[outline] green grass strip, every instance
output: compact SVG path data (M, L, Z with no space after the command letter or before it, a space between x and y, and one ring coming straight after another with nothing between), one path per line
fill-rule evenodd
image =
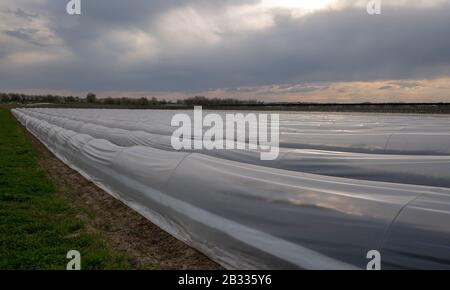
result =
M88 232L82 220L77 218L76 211L66 199L57 194L57 189L39 166L37 159L37 152L18 126L10 112L4 108L0 108L0 269L65 269L68 262L66 255L69 250L78 250L81 254L81 269L126 269L131 267L128 259L122 254L113 250L99 234Z

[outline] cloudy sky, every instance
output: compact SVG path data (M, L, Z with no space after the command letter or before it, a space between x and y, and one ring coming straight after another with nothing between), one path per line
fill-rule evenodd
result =
M366 10L367 0L81 0L81 16L75 16L66 14L67 0L0 0L0 90L30 93L51 93L83 95L92 90L101 96L113 96L181 98L196 95L277 101L357 102L364 101L450 101L450 0L382 0L382 15L369 15Z

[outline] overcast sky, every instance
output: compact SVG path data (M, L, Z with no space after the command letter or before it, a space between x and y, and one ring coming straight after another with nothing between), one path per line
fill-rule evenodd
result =
M367 0L109 0L81 0L81 16L71 16L66 13L66 4L70 0L0 0L0 91L12 91L29 93L53 93L83 95L92 90L101 96L155 96L167 98L181 98L200 94L212 97L250 98L268 101L317 101L321 102L388 101L450 101L450 0L407 1L403 0L382 0L382 15L369 15L366 10Z

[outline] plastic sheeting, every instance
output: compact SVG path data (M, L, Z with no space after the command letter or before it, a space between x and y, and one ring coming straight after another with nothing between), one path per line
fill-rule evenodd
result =
M289 113L282 113L280 117L280 146L284 148L300 148L351 151L363 153L383 153L445 155L450 155L450 133L448 129L450 125L450 119L446 116L403 115L387 114L325 114L311 113L307 114ZM70 119L69 126L74 122L77 127L82 123L129 131L169 136L174 132L170 125L171 118L174 114L181 113L192 116L192 111L173 111L155 110L151 114L147 114L145 110L107 110L99 109L95 110L61 109L31 109L27 111L30 115L64 127L66 121ZM231 112L213 111L222 116ZM204 114L209 113L205 109Z
M252 151L177 152L170 149L170 113L162 111L136 111L98 110L23 109L12 111L18 120L64 162L177 238L191 245L228 268L247 269L344 269L365 268L368 261L366 255L369 250L380 250L383 268L403 268L450 269L450 189L444 187L448 185L449 162L447 136L449 119L444 117L422 118L412 116L374 117L345 115L327 116L312 114L287 114L282 120L280 131L286 135L283 141L291 146L283 149L279 160L263 163L256 158L260 156ZM317 150L314 146L343 149L347 152ZM334 138L342 135L336 131L351 131L352 138ZM302 147L299 137L302 133L306 138L301 140L312 149L294 149ZM349 178L329 176L336 171ZM411 185L417 180L430 186ZM429 136L441 136L430 143ZM403 146L411 142L412 149ZM385 154L395 150L397 155ZM368 179L391 181L387 183Z
M196 152L224 159L276 168L317 174L370 180L445 187L450 187L450 155L441 155L450 149L446 133L450 124L449 118L441 117L413 117L410 125L406 125L404 118L389 115L388 119L369 122L374 116L367 116L362 124L356 127L354 117L343 120L338 115L333 118L339 120L340 125L329 122L316 122L310 125L285 120L293 119L292 114L286 114L282 120L281 132L313 131L314 126L319 128L303 142L309 142L312 149L295 149L287 147L281 147L280 157L273 161L261 161L259 152L248 150L197 150ZM82 116L92 111L94 116L97 110L45 109L27 110L27 114L64 128L87 134L96 138L105 139L117 145L125 147L139 145L167 150L171 150L169 131L164 134L158 134L137 130L145 128L149 130L150 126L132 122L128 120L121 126L117 120L125 120L122 111L112 110L99 110L104 115L120 115L115 117L95 118L85 116L89 121L80 121ZM386 149L378 150L378 154L356 153L351 151L364 151L364 148L377 148L375 147L395 149L396 155L392 154ZM142 111L126 111L130 119L141 120ZM346 135L334 133L335 134L316 133L323 130L353 132ZM401 129L408 131L405 138L394 137L393 133ZM302 147L294 140L300 138L298 134L289 141L292 147ZM154 131L162 132L166 126L156 123ZM347 152L316 150L324 147L342 150ZM427 155L405 155L420 151ZM298 119L309 119L298 114ZM317 135L322 136L322 141L318 142ZM117 127L129 127L128 131ZM165 112L171 117L174 112ZM395 143L400 144L395 148L391 145ZM158 118L161 111L155 111ZM146 117L152 121L157 118ZM404 120L399 125L399 119ZM313 115L320 119L320 115ZM367 133L368 129L373 133ZM438 134L440 138L433 136Z

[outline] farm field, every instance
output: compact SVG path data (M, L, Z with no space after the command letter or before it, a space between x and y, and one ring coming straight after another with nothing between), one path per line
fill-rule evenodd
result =
M178 112L133 110L21 109L12 111L21 123L64 162L103 189L178 239L194 247L225 267L235 269L347 269L364 268L368 250L383 251L383 268L447 268L450 260L449 251L442 251L450 242L450 225L448 215L450 200L450 118L443 116L412 115L328 114L285 113L280 115L280 155L277 160L261 161L258 152L247 150L198 150L194 152L174 151L169 141L173 130L170 126L172 115Z
M0 269L65 269L69 261L66 257L67 252L73 248L81 253L81 269L215 269L220 268L202 255L173 238L146 220L136 213L105 193L63 164L36 139L27 133L14 118L6 108L0 108L0 193Z

